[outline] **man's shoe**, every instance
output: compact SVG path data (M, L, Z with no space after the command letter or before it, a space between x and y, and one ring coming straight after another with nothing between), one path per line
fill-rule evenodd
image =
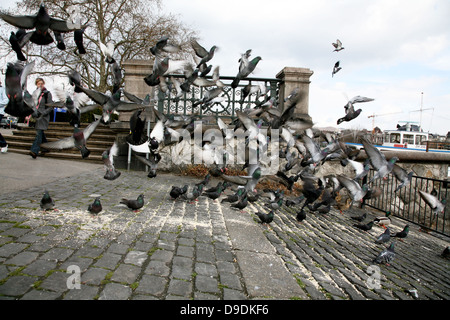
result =
M30 151L30 154L34 160L35 159L37 158L37 154L32 151Z
M0 149L0 152L3 153L7 153L8 147L8 145L6 145L6 146Z

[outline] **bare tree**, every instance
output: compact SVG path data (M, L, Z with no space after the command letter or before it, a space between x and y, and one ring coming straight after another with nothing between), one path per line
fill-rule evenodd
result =
M108 82L109 68L100 49L100 42L105 43L112 42L114 46L114 57L119 64L128 59L153 59L150 49L163 35L167 36L187 50L189 50L188 40L197 33L183 25L173 15L160 13L162 6L162 0L76 0L72 1L48 0L44 2L50 16L88 24L84 32L84 46L86 50L86 54L80 54L76 48L73 31L62 35L67 49L61 50L56 47L56 42L46 46L39 46L29 42L22 50L29 60L35 60L39 74L48 76L57 75L65 76L71 70L77 70L82 76L82 80L89 88L104 92L111 89L112 84ZM15 52L11 50L8 39L11 31L16 31L14 27L2 22L0 40L0 45L3 49L0 56L10 60L15 59ZM31 0L24 0L17 3L16 9L10 10L10 14L21 15L36 14L41 1Z

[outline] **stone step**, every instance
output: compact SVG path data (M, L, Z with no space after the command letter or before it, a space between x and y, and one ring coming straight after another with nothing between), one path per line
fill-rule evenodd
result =
M94 137L90 137L87 142L88 147L91 146L101 148L103 147L108 148L111 146L115 139L107 140L96 140L96 139L95 135ZM7 143L17 142L30 143L30 145L32 144L35 138L35 136L33 136L7 135L9 136L5 136L5 139L9 142ZM50 137L46 135L48 142L58 141L59 139L55 137Z
M40 156L47 158L52 158L66 160L79 161L83 161L91 163L96 163L101 164L103 163L101 155L97 155L92 153L92 151L88 158L83 159L81 156L80 152L76 153L69 153L65 149L64 152L53 152L53 151L46 153ZM8 145L8 152L10 152L28 155L30 151L29 148L27 149L18 148L13 146Z

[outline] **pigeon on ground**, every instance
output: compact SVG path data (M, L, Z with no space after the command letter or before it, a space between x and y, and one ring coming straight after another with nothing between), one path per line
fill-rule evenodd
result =
M28 32L28 33L23 29L19 29L14 33L12 30L9 40L11 47L16 53L17 59L21 61L26 61L26 57L23 55L22 48L27 44L30 39L31 35L32 37L32 32Z
M337 61L334 66L333 69L332 73L332 77L334 77L334 73L335 74L341 70L343 68L341 67L340 66L340 61Z
M387 161L384 154L370 143L368 139L361 137L361 141L364 147L364 151L365 151L369 159L372 166L376 171L376 172L372 178L369 182L369 184L375 180L379 178L386 180L388 175L392 170L395 163L399 158L395 156Z
M300 210L301 211L298 211L296 215L296 219L298 222L302 222L305 218L306 220L306 213L302 207Z
M196 186L203 185L203 187L207 186L209 183L211 176L212 175L208 172L204 177L203 180L195 184Z
M16 27L24 29L34 29L29 41L38 45L47 45L53 42L54 40L49 31L52 30L61 33L66 33L72 31L74 31L76 26L70 28L67 21L52 17L49 15L43 2L42 2L37 13L34 15L10 15L0 11L0 17L6 22Z
M247 195L244 195L238 202L231 204L231 207L239 209L243 212L243 209L246 208L248 204L248 200Z
M143 207L144 203L144 196L145 195L141 194L136 198L138 199L130 199L122 198L120 202L122 204L124 204L129 208L135 211L136 211Z
M270 224L273 220L274 216L274 212L272 209L269 213L265 213L257 211L256 214L260 220L261 223L264 224Z
M204 191L202 195L204 195L213 200L215 200L219 198L224 190L224 188L222 184L220 184L217 188L216 190L212 190L209 192L206 190Z
M253 59L247 62L248 63L242 62L245 60L241 60L241 64L239 70L239 71L234 79L231 84L231 88L236 88L241 80L249 75L255 70L256 66L262 58L258 56Z
M390 229L388 228L386 228L385 232L377 237L375 243L380 244L385 243L389 241L391 237Z
M175 200L176 199L187 192L188 188L188 185L184 185L183 187L173 186L169 194L171 197L171 198Z
M221 200L221 203L227 202L232 203L239 201L239 200L244 193L245 193L245 189L243 187L239 187L234 194L229 195Z
M119 152L118 146L116 142L115 141L109 150L105 150L102 154L102 158L106 172L104 176L105 179L110 180L114 180L118 178L121 174L121 172L116 170L114 164L114 157L119 155L118 154L118 150Z
M409 226L410 225L406 224L402 231L391 234L391 237L396 238L397 238L401 241L403 241L402 239L406 238L409 232Z
M450 248L448 245L442 252L440 255L441 257L445 259L449 259L450 261Z
M412 179L412 177L414 173L415 172L411 171L409 173L404 169L395 163L392 170L392 172L398 181L401 182L394 191L395 192L399 191L402 188L410 183Z
M351 216L351 219L361 222L365 220L367 216L367 212L364 211L361 215L355 216Z
M394 248L394 242L392 242L390 246L381 252L372 262L379 264L385 264L389 266L391 262L395 259L396 254Z
M342 42L338 39L337 38L336 42L332 43L332 44L335 49L334 48L333 52L338 52L344 49L343 45L342 47Z
M421 190L419 190L419 195L432 210L433 216L433 220L439 213L443 214L445 209L446 201L445 199L441 201L437 198L437 192L434 188L431 193L427 193Z
M86 146L87 141L92 134L95 130L100 122L100 120L96 120L81 130L80 128L74 126L74 133L69 137L61 139L56 141L48 142L41 144L41 148L60 150L73 148L77 148L81 153L83 160L89 156L90 152Z
M96 197L96 198L92 204L89 204L88 209L89 212L96 215L102 211L102 207L100 199L100 197Z
M40 208L46 211L54 208L55 204L54 200L51 197L48 191L49 190L45 190L43 196L40 201Z
M353 224L353 226L364 231L368 231L372 229L374 222L372 221L367 222L369 223L363 224L365 223L357 224Z
M202 194L204 186L203 184L197 184L199 185L194 185L191 191L184 194L180 196L180 199L187 200L191 202L197 201L198 197Z

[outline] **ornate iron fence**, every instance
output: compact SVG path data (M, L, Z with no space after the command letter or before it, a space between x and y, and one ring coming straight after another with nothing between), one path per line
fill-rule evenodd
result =
M429 193L434 189L437 193L437 198L441 201L445 199L448 204L450 181L429 178L417 176L413 176L409 184L400 189L396 193L395 191L399 184L394 175L390 174L386 180L378 179L373 182L371 188L381 188L381 193L377 198L368 200L365 204L371 207L384 212L390 212L392 216L396 216L403 219L421 226L425 229L431 230L438 233L450 236L450 216L447 205L443 213L439 213L436 217L430 208L420 196L419 190ZM368 177L368 182L373 177L374 171L370 170Z
M220 79L224 85L222 94L225 98L224 100L215 104L206 106L198 102L202 100L208 90L216 87L200 87L192 85L190 87L189 92L183 92L181 96L177 98L177 92L170 78L185 78L181 75L171 75L166 78L169 89L165 93L159 89L157 107L159 111L166 115L184 115L195 114L201 117L207 116L211 116L223 118L228 118L232 120L236 118L236 110L242 110L253 107L262 100L257 92L244 97L243 92L243 88L249 84L255 85L262 84L266 90L266 95L273 98L278 102L279 94L279 87L282 82L280 79L272 78L246 78L242 79L236 88L232 88L230 85L234 77L221 76ZM209 80L213 78L209 76L205 78Z

